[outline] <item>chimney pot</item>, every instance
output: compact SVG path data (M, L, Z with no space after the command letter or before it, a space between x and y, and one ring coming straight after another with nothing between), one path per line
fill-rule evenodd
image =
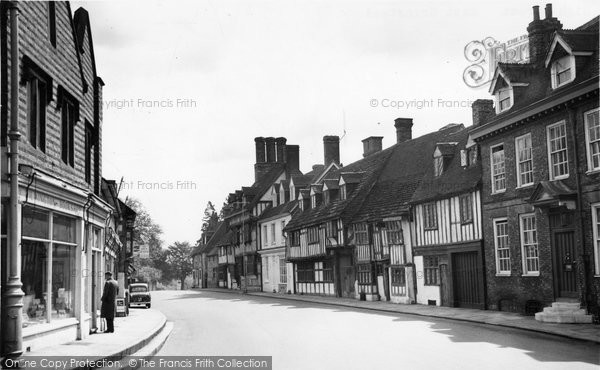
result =
M286 152L286 145L287 139L284 137L279 137L275 139L276 147L276 162L285 163L286 161L286 156L285 158Z
M267 163L271 163L275 162L276 157L275 144L275 138L271 137L267 137L266 139L265 137L266 149L266 161Z
M551 3L547 3L545 9L545 19L551 19L552 17L552 5Z
M265 162L266 157L265 154L265 141L263 137L257 137L255 138L256 152L256 163L261 163Z
M331 164L331 162L335 162L336 164L340 164L339 141L339 136L335 136L330 135L330 136L323 136L324 154L324 165L327 166Z
M412 139L412 134L413 118L397 118L394 125L396 129L397 143L403 142Z
M539 6L535 5L537 6L533 6L533 20L536 21L540 20L539 7Z

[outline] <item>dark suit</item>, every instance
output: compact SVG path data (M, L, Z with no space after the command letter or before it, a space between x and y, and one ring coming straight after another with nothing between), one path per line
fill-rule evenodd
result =
M101 317L105 318L107 322L107 328L106 332L114 332L114 320L116 309L116 298L119 290L118 283L111 278L105 282L103 290L103 294L101 300L102 303L101 308Z

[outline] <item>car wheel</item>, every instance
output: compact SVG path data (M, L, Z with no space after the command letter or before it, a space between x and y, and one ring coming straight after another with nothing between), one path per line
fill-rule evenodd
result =
M151 304L147 304L146 307L146 308L150 308L151 306Z

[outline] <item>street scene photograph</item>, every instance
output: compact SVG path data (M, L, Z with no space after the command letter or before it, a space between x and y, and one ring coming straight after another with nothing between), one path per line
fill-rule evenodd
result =
M507 1L175 0L1 1L0 6L0 362L2 369L340 369L600 369L600 4L591 0Z

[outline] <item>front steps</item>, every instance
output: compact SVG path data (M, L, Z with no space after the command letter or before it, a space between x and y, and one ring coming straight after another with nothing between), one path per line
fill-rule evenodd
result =
M537 321L551 323L592 323L592 315L587 315L585 309L581 309L579 301L574 300L562 301L553 302L551 307L545 307L542 312L535 313L535 318Z

